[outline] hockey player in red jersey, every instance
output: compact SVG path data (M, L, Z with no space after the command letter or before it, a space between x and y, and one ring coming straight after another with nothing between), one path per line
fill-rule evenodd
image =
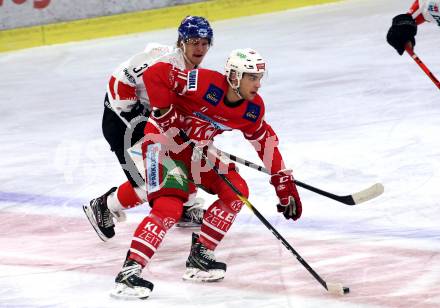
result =
M387 34L387 40L390 45L395 48L398 53L402 55L405 49L405 46L409 43L412 48L416 45L415 38L417 31L417 26L425 22L425 21L438 23L436 24L440 27L440 0L416 0L412 5L408 13L395 16L392 21L392 25Z
M179 69L190 69L197 68L203 60L213 42L213 31L209 23L205 18L197 16L188 16L182 20L178 30L178 36L177 47L161 45L156 43L148 44L144 51L135 55L120 65L112 75L109 81L105 99L102 126L104 136L118 159L128 180L124 183L111 189L101 197L92 200L83 207L87 217L101 239L106 241L114 236L114 221L125 221L125 214L123 210L142 204L146 201L146 193L144 180L126 150L139 141L144 135L145 122L150 112L150 100L145 88L142 76L145 70L158 61L171 63ZM178 226L200 226L203 215L202 199L195 198L195 192L185 206L184 211Z
M278 146L278 138L269 124L264 120L265 108L263 100L258 94L266 64L262 57L253 49L239 49L232 52L227 61L225 75L207 69L180 70L167 63L156 63L145 72L143 77L153 110L145 129L145 140L143 151L145 158L148 200L153 206L152 211L139 225L135 232L123 268L116 278L116 285L111 295L118 297L147 298L153 288L153 284L141 277L141 272L153 256L167 232L180 217L183 205L188 198L188 181L194 181L219 197L207 210L204 216L200 234L193 234L192 245L186 264L185 280L202 281L217 281L223 279L226 269L226 264L215 259L214 251L230 228L243 205L242 201L220 177L211 168L207 168L206 162L195 157L193 147L184 142L179 136L180 129L200 148L206 149L212 143L215 136L225 131L240 130L246 139L251 142L265 166L272 174L270 182L274 187L279 200L277 208L286 218L296 220L301 216L302 206L294 181L291 170L286 170ZM211 157L226 177L246 198L249 194L247 184L232 165Z

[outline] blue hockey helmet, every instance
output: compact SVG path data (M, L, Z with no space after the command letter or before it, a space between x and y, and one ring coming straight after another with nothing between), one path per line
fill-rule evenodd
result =
M196 16L186 16L182 21L178 29L178 40L186 42L191 38L203 38L208 40L210 45L212 45L213 39L213 31L208 21L204 17Z

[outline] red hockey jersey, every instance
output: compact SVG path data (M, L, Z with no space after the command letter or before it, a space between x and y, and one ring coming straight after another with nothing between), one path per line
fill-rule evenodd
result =
M197 141L212 141L215 136L223 132L237 129L243 132L245 138L249 140L257 151L266 168L274 174L284 168L283 160L277 147L278 139L274 131L264 120L265 107L262 99L258 94L253 101L243 100L238 103L231 104L225 98L229 86L224 75L215 71L204 69L197 69L186 71L179 70L168 63L158 63L148 68L143 77L152 108L166 108L173 104L185 118L184 130L191 139Z

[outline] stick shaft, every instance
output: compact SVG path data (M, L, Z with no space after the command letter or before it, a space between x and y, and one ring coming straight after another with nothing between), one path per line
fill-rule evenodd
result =
M404 48L411 57L425 73L437 87L438 88L440 89L440 82L433 74L429 69L415 53L413 49L409 46L408 45Z
M283 246L285 246L297 259L316 280L327 290L328 290L327 284L318 274L301 256L284 238L265 218L251 203L235 186L224 174L220 173L215 164L211 162L205 154L199 149L198 149L201 156L212 168L217 175L234 191L237 196L257 217L272 233L276 238L282 242ZM181 130L180 135L184 140L184 141L188 142L193 149L197 149L185 133Z
M354 205L355 201L351 195L343 196L339 196L307 184L298 180L294 180L295 184L301 187L321 195L348 205ZM265 168L247 160L217 149L217 154L222 155L227 157L231 160L235 162L239 163L251 168L270 175L270 172Z

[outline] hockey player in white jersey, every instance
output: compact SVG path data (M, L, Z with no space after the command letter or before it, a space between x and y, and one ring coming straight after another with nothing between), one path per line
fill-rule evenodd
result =
M144 51L133 56L118 67L111 76L105 97L102 127L104 136L118 159L128 180L117 187L113 187L103 195L90 201L90 202L82 207L88 219L100 238L105 241L115 236L114 221L125 221L125 209L131 208L146 202L146 190L144 180L126 150L138 142L144 136L144 128L150 111L149 100L142 78L143 73L148 67L157 62L168 62L180 69L190 69L197 68L203 60L213 42L213 31L209 23L205 18L197 16L188 16L182 20L178 30L178 38L176 47L157 44L149 44ZM195 197L195 187L193 188L193 196L185 205L181 220L176 226L200 226L203 216L202 199Z
M416 0L412 5L407 13L398 15L393 18L391 26L387 34L387 40L390 45L394 47L401 56L405 50L405 46L409 43L412 48L416 45L415 38L417 32L417 27L426 21L436 23L440 28L440 0Z

